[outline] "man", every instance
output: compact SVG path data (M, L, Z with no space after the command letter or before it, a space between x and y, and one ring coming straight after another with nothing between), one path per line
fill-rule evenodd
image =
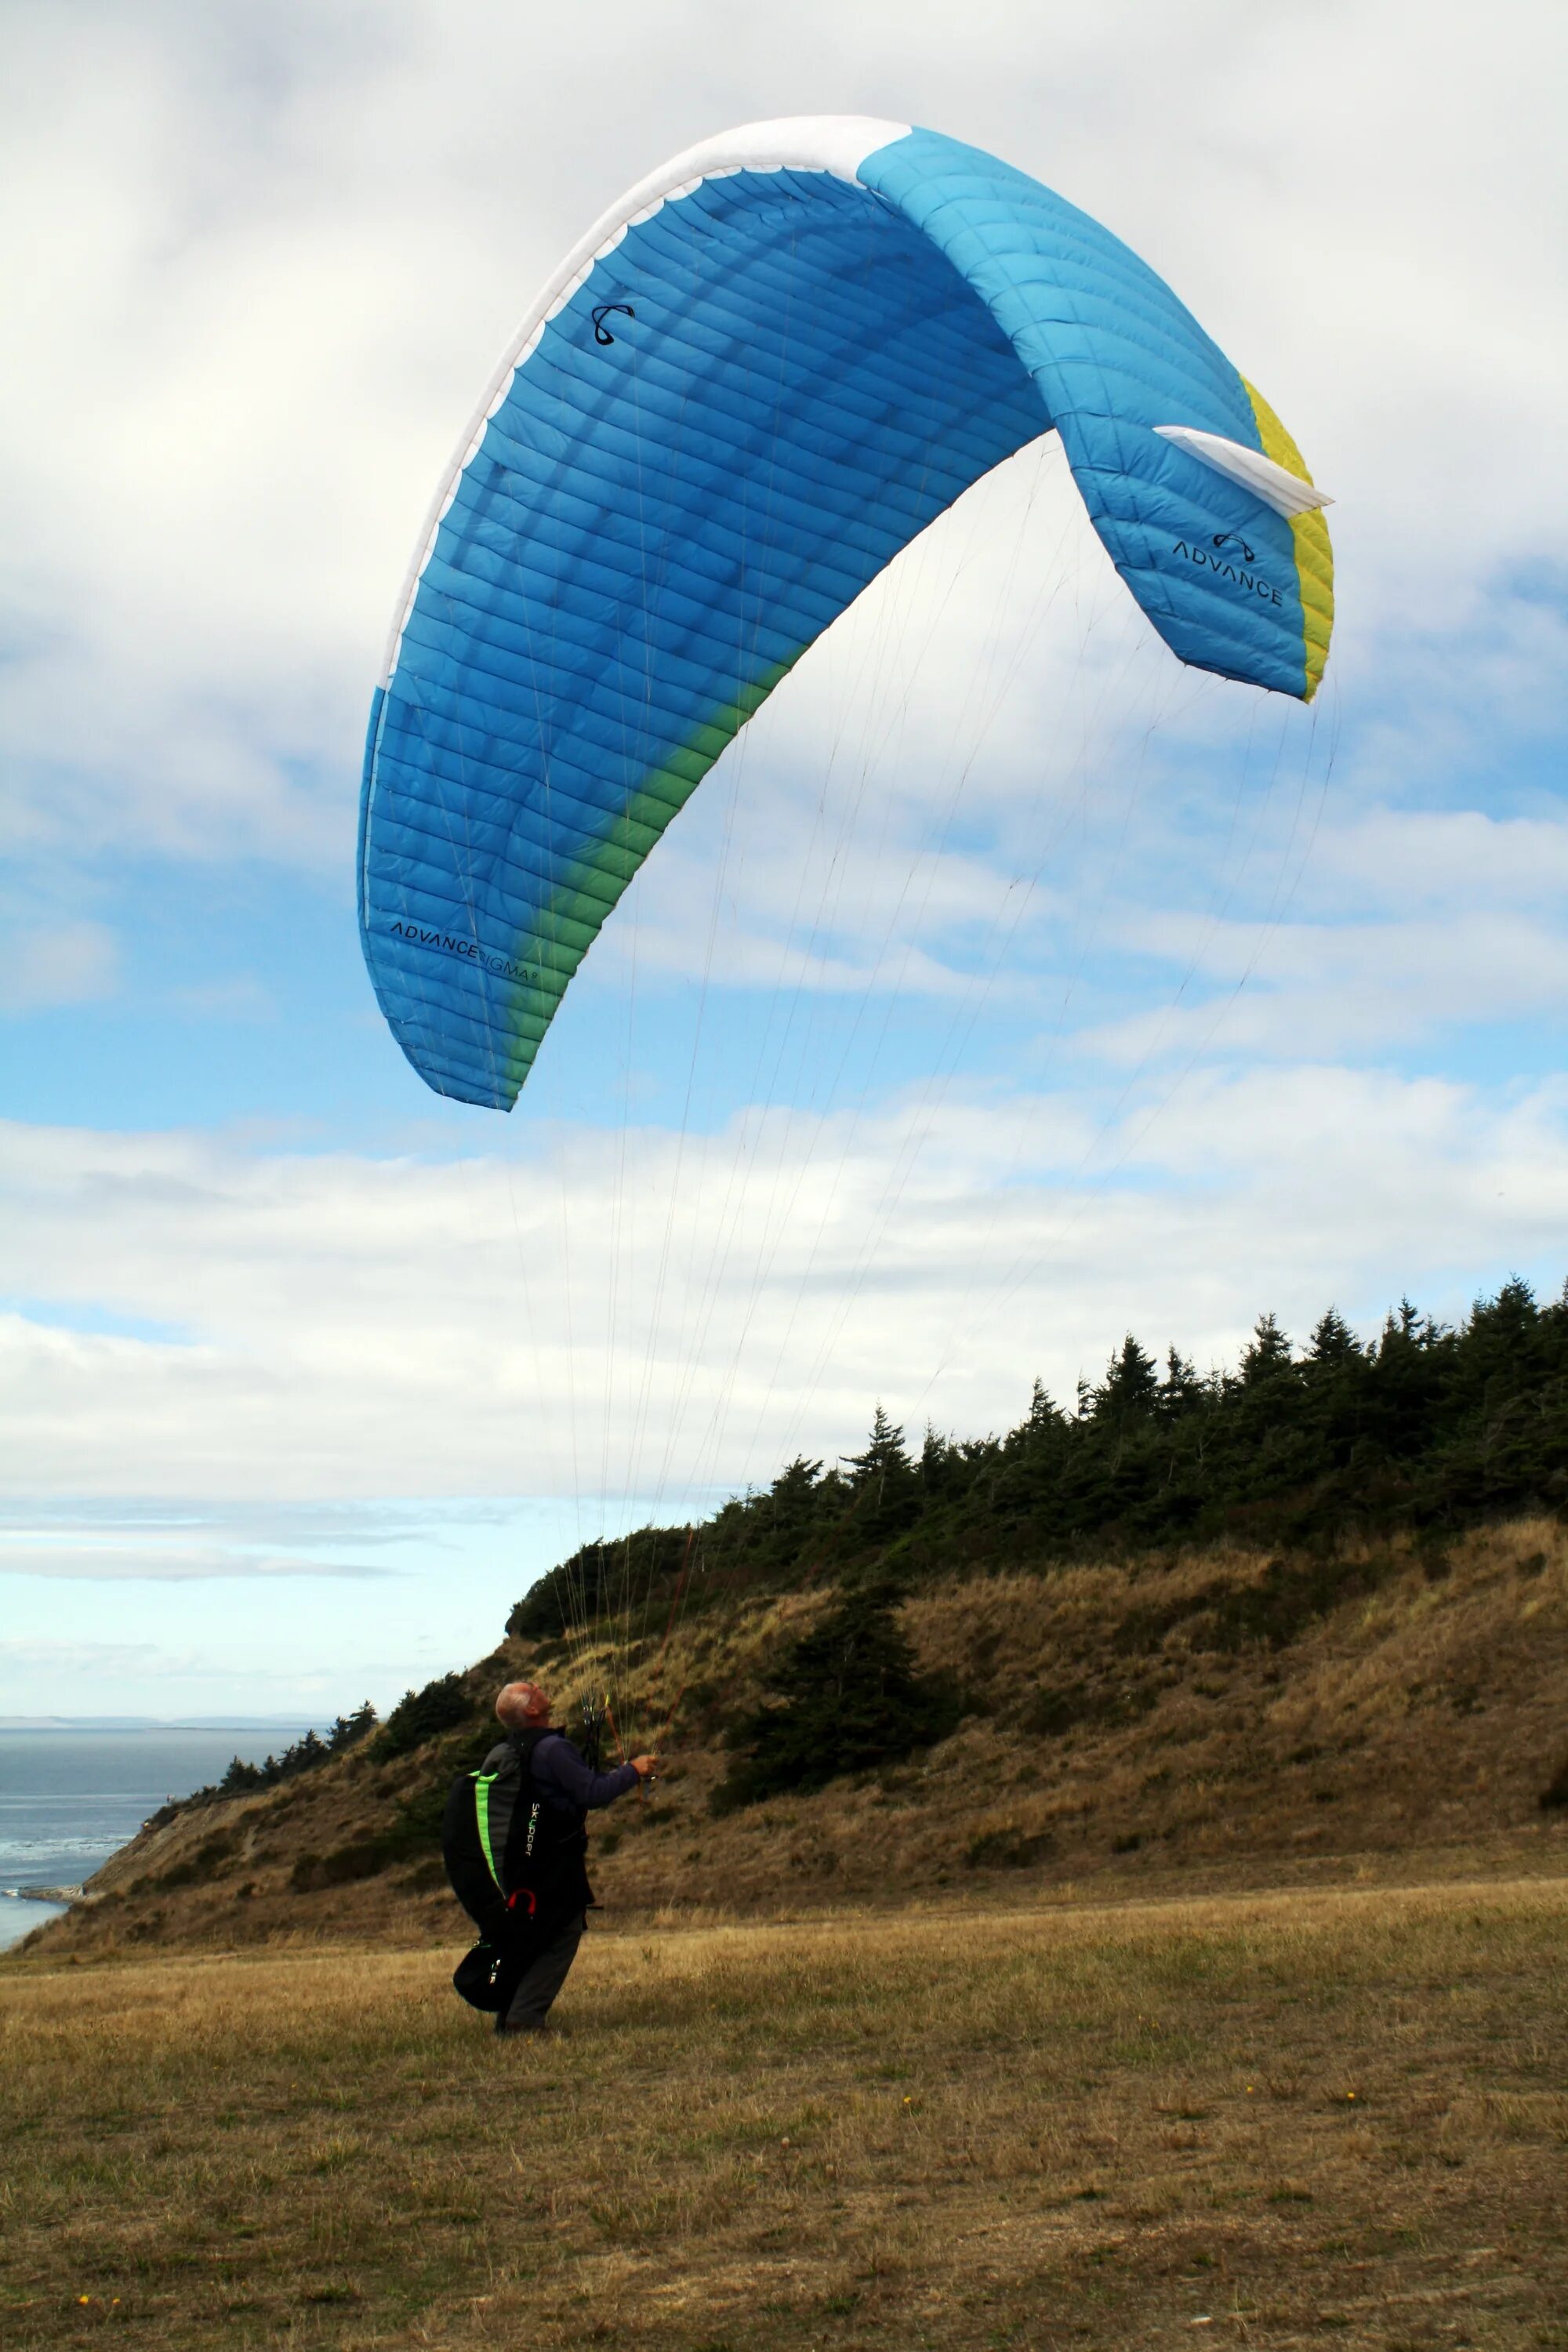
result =
M586 1816L653 1777L658 1759L644 1753L605 1773L593 1769L570 1740L550 1724L551 1700L541 1685L521 1681L509 1684L497 1695L496 1714L509 1738L485 1763L516 1750L525 1761L524 1783L508 1840L505 1869L510 1895L515 1885L526 1888L531 1926L528 1959L510 2000L497 2017L497 2033L542 2032L549 2010L571 1969L594 1898L586 1875Z

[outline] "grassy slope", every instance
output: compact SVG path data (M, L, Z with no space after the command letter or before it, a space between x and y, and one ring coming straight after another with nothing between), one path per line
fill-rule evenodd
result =
M805 2347L1152 2347L1188 2340L1368 2352L1520 2352L1568 2345L1564 2208L1567 1888L1543 1881L1374 1894L1342 1890L1201 1901L607 1934L593 1938L563 2000L565 2032L547 2044L499 2044L449 1997L438 1953L261 1952L231 1963L154 1958L89 1969L38 1951L0 1974L0 2124L6 2149L0 2327L13 2352L116 2337L153 2347L633 2346L642 2352L805 2352Z
M1568 1748L1568 1536L1543 1520L1482 1532L1456 1543L1440 1568L1394 1549L1323 1567L1231 1551L931 1584L907 1603L907 1621L925 1666L952 1672L975 1709L931 1757L805 1798L714 1821L706 1800L724 1764L715 1732L721 1706L743 1696L768 1649L823 1603L820 1591L694 1612L635 1670L628 1702L647 1731L677 1709L669 1775L645 1806L627 1799L596 1828L595 1883L611 1916L685 1906L768 1914L816 1905L1055 1893L1119 1874L1127 1888L1296 1883L1335 1875L1562 1870L1568 1816L1537 1801ZM574 1677L554 1656L512 1643L474 1670L475 1729L384 1766L360 1752L264 1796L188 1812L136 1842L100 1875L100 1899L40 1932L46 1954L185 1945L235 1947L313 1937L455 1942L465 1931L434 1857L412 1853L355 1883L332 1883L409 1800L484 1749L486 1696L507 1671L549 1671L564 1696ZM597 1684L604 1665L576 1661L578 1679Z

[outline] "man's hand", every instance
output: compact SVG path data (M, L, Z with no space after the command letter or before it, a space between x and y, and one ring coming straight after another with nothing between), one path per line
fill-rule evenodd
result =
M647 1782L655 1777L661 1759L655 1756L644 1754L630 1759L632 1767L641 1780Z

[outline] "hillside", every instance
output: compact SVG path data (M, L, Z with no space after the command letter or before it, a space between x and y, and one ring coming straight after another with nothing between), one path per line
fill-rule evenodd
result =
M1106 1892L1378 1876L1492 1868L1559 1874L1568 1857L1568 1541L1555 1520L1526 1519L1459 1537L1440 1553L1400 1537L1332 1555L1218 1549L932 1578L908 1593L899 1612L922 1669L956 1684L963 1717L953 1735L899 1765L715 1818L709 1802L727 1763L722 1738L772 1657L831 1602L831 1583L792 1593L712 1593L630 1671L630 1702L643 1723L657 1723L680 1696L668 1772L646 1804L628 1798L595 1827L594 1880L609 1912L767 1912L984 1895L1039 1900L1093 1880ZM465 1717L396 1755L384 1730L276 1789L180 1807L142 1832L92 1883L89 1900L33 1940L58 1955L160 1945L231 1947L321 1937L458 1943L467 1929L442 1881L433 1827L448 1774L489 1744L489 1698L503 1678L531 1671L550 1681L559 1705L602 1685L605 1660L591 1649L514 1636L436 1699Z

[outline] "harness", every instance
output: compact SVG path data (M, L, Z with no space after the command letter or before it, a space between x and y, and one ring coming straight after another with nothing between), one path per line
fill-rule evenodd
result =
M533 1780L532 1756L542 1739L563 1736L549 1726L510 1735L490 1750L479 1769L457 1775L450 1788L443 1827L443 1855L456 1895L487 1936L552 1929L593 1901L585 1873L586 1832L584 1809L547 1801Z

